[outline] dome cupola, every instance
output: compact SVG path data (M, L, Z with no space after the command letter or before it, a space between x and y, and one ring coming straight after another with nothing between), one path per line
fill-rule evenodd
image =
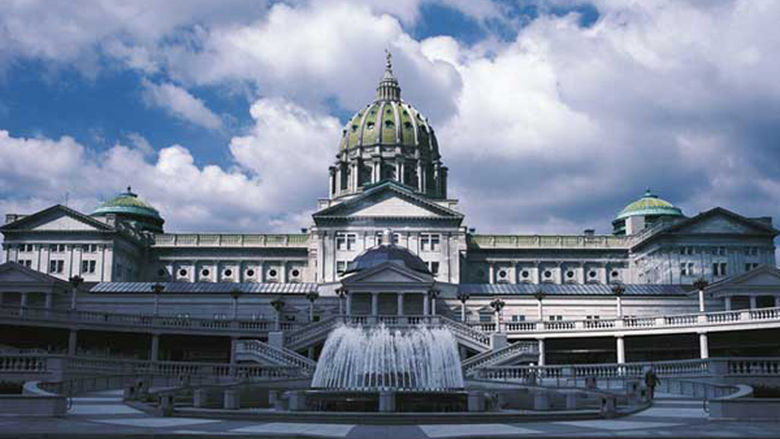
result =
M642 197L626 206L621 210L613 221L613 234L618 235L630 235L650 226L657 221L661 219L680 217L685 217L680 209L669 202L660 198L648 189L647 189Z
M375 100L354 114L343 129L335 165L330 168L330 198L334 199L359 193L365 186L389 179L400 182L431 198L446 198L446 178L447 168L442 165L435 134L427 119L414 107L401 99L401 89L392 69L392 55L387 51L385 70L376 91Z
M104 217L107 215L112 214L116 216L117 220L130 224L140 231L146 231L156 233L163 233L163 228L164 220L156 209L138 197L138 195L132 192L131 187L128 186L126 191L118 194L113 198L100 204L95 211L90 214L94 217Z

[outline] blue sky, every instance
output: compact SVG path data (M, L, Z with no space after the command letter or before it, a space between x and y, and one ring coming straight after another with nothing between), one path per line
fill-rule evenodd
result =
M595 0L591 2L455 0L272 2L195 0L178 4L144 1L129 4L28 0L0 3L0 211L29 212L68 199L71 206L86 211L129 184L161 210L171 231L285 231L307 226L317 198L326 195L326 171L334 156L341 127L353 112L370 101L383 68L384 48L391 48L404 97L430 118L439 138L442 157L451 170L450 193L459 198L470 225L485 233L576 233L588 227L608 234L613 214L650 187L690 215L719 205L749 216L776 216L780 198L778 123L780 61L774 55L780 5L770 1L724 0L716 2Z

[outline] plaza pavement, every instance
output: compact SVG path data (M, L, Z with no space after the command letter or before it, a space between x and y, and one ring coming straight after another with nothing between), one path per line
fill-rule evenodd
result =
M85 438L93 435L141 438L148 437L211 437L223 435L233 437L285 437L394 439L405 438L416 439L509 437L646 437L651 438L674 437L777 437L780 432L780 422L732 422L708 420L701 401L674 398L669 395L660 395L651 408L633 415L611 420L599 420L509 423L412 425L360 425L358 416L353 424L330 424L263 422L151 416L121 403L121 392L111 391L73 398L73 405L65 418L29 418L0 416L0 437L62 437Z

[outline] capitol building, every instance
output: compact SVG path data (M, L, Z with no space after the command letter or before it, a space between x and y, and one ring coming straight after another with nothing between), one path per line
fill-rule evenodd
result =
M463 359L521 340L533 342L533 356L521 360L538 364L639 361L707 357L713 352L767 353L779 349L762 331L749 343L738 343L739 333L696 324L696 314L780 307L780 274L776 267L774 239L778 233L769 217L747 217L718 206L697 214L685 212L649 189L628 201L611 223L611 235L585 230L580 234L480 234L470 229L454 195L448 191L447 145L440 145L428 119L403 98L389 58L374 99L350 118L338 139L332 139L335 157L328 169L327 198L318 200L308 228L286 234L240 233L179 233L166 229L164 215L130 187L86 213L59 204L37 212L7 213L1 228L5 263L0 266L0 303L4 309L75 310L113 316L166 316L184 321L242 322L241 330L221 332L212 336L164 329L147 331L136 326L109 328L18 321L6 316L0 344L28 348L62 349L70 353L99 352L156 360L237 362L235 344L250 337L316 360L328 331L316 337L293 338L277 335L342 316L378 319L436 315L458 324L460 353ZM695 315L689 325L653 332L659 316Z

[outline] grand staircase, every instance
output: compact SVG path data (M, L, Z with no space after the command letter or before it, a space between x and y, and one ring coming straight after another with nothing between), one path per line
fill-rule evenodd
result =
M291 332L285 334L284 340L285 346L288 350L298 351L317 344L325 340L330 332L340 324L384 324L388 326L414 326L420 324L439 326L445 327L451 331L459 343L478 352L490 351L490 335L462 323L440 315L429 316L332 316L318 322L310 324Z
M316 362L289 349L285 348L278 348L258 340L238 340L236 346L236 361L254 362L274 365L299 367L304 376L312 376L316 367Z
M536 361L538 358L538 344L533 341L518 341L497 350L483 352L467 359L462 362L463 371L465 376L471 376L477 368L483 367L504 365L519 361Z

